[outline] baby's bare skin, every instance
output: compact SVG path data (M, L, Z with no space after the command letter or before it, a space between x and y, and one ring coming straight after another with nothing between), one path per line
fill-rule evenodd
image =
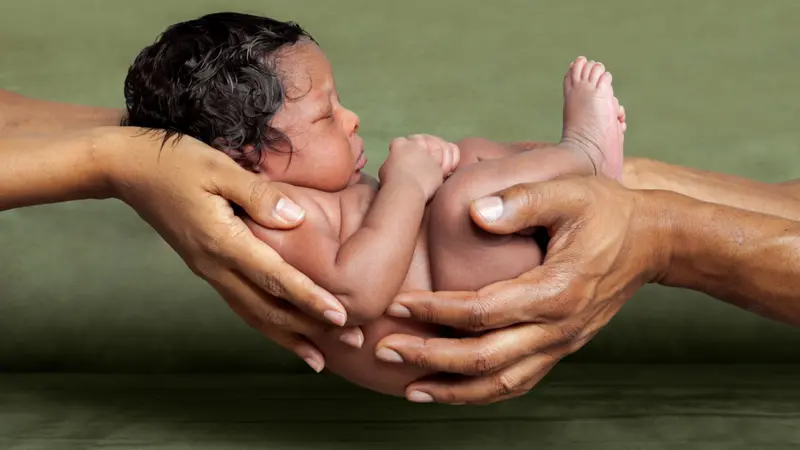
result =
M338 331L309 337L324 354L329 370L355 383L385 394L403 396L405 385L431 373L411 365L395 365L379 360L372 353L376 343L388 334L399 333L427 337L442 336L453 332L383 314L397 293L416 290L472 290L496 281L513 278L541 263L542 251L534 239L524 235L497 236L478 231L470 222L467 210L471 200L519 183L546 180L562 175L592 175L599 167L605 176L618 177L621 169L613 163L621 160L624 113L612 93L610 76L601 65L581 59L575 61L565 77L565 121L562 141L556 145L525 143L505 145L478 138L461 140L457 146L459 161L455 172L442 182L454 157L450 146L438 153L438 160L425 153L425 149L408 140L394 143L381 171L381 187L357 170L347 186L327 192L295 180L279 187L307 212L304 224L291 231L273 231L253 225L253 232L280 253L285 260L335 295L347 306L351 322L363 328L363 345L360 350L343 345ZM314 65L316 55L312 52L304 63ZM326 86L324 75L312 84ZM395 355L385 354L380 357L390 362ZM361 161L361 152L357 147L353 153Z

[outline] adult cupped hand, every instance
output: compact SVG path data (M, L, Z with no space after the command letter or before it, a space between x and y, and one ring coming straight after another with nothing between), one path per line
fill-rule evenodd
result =
M346 311L336 298L285 262L274 250L255 237L242 218L236 215L231 203L238 205L257 223L269 228L290 229L302 223L304 212L262 176L246 171L225 155L188 136L162 144L161 135L142 134L141 130L123 128L108 145L117 146L112 158L109 178L116 196L135 209L140 216L150 224L181 257L193 272L211 284L246 323L302 358L317 372L324 367L324 356L305 336L346 323Z
M668 240L660 234L668 222L656 205L644 203L641 191L632 191L611 180L599 177L585 177L519 185L472 203L471 214L474 222L489 232L507 234L538 227L547 227L551 237L543 264L516 279L497 283L475 292L414 292L400 295L389 309L389 314L443 325L473 333L462 339L437 338L427 339L403 335L390 335L381 340L376 347L376 357L397 362L397 355L406 363L436 371L464 375L456 379L430 378L417 381L407 387L406 397L413 401L464 404L490 403L519 396L529 391L565 356L578 350L606 325L638 288L659 277L659 272L666 262Z

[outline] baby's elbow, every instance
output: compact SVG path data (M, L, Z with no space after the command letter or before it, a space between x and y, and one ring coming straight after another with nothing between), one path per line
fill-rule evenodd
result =
M383 316L388 306L388 301L383 301L378 296L364 295L345 295L337 297L345 308L347 315L347 325L356 326L364 325L372 322Z

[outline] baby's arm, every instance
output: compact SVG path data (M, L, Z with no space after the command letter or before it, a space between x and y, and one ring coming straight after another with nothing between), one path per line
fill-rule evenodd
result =
M338 217L329 217L321 205L309 194L293 196L293 200L306 210L305 223L293 230L274 232L257 227L253 230L256 235L272 244L285 260L336 297L346 308L350 325L364 324L381 316L401 287L410 267L427 202L442 182L442 170L438 163L426 153L425 149L409 141L393 144L389 157L381 170L381 186L357 230L348 236L341 236L341 226L333 221L344 222ZM350 201L346 193L340 197L339 216L360 213Z

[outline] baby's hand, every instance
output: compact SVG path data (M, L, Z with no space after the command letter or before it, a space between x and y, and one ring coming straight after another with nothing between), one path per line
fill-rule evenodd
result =
M379 177L383 185L393 179L404 178L418 182L427 198L430 199L442 183L444 178L441 162L434 156L435 152L429 151L425 142L419 139L403 138L396 138L391 141L389 148L389 156L379 170Z
M449 177L455 171L459 164L460 160L460 148L455 144L448 142L441 138L435 136L424 134L416 134L408 137L412 142L416 142L423 146L440 165L445 178Z

